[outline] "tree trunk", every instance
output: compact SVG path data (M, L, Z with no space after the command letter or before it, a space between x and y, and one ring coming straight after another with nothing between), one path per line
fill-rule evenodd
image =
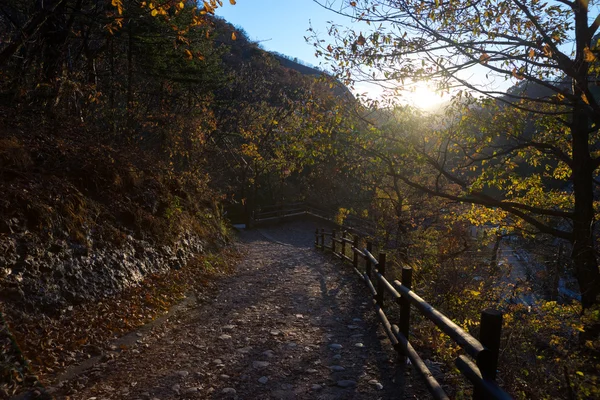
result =
M589 152L589 119L581 103L574 107L573 120L571 129L573 146L573 180L575 201L572 238L573 248L572 258L575 266L576 277L578 281L582 298L582 306L585 311L599 302L597 298L600 293L600 274L595 253L595 242L593 228L595 218L593 206L594 199L593 182L594 164ZM581 94L580 90L575 87L575 94Z

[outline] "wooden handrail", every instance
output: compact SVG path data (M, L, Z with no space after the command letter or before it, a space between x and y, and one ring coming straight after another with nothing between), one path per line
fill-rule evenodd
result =
M463 355L456 360L456 365L466 378L474 384L474 399L490 399L507 400L512 398L495 383L502 322L502 314L496 310L484 310L481 315L480 340L472 336L412 291L412 268L403 266L401 281L395 280L391 283L386 277L386 254L380 251L378 259L372 253L372 245L369 241L363 250L358 247L359 240L358 235L348 239L346 230L339 239L335 230L329 234L317 229L315 233L315 247L322 250L331 249L338 258L352 262L354 269L367 286L372 296L376 312L394 348L410 359L414 366L424 379L431 394L437 399L447 399L447 396L409 341L410 317L411 306L414 305L417 310L464 349L466 353L475 359L475 363ZM393 300L400 304L400 326L391 325L385 313L384 296L386 292ZM358 268L359 257L364 261L366 272L361 272ZM345 244L350 244L353 257L348 257L345 253ZM331 237L331 246L326 246L323 239L326 235ZM341 244L340 252L337 251L336 242Z

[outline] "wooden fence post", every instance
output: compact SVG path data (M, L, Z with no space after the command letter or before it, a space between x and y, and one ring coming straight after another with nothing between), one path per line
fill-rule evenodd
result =
M331 243L332 252L335 254L336 250L336 243L335 239L336 235L336 230L332 230Z
M377 302L379 306L383 309L384 301L384 293L385 289L383 284L379 278L377 278ZM386 252L380 252L379 255L378 266L378 270L382 277L385 277L386 263Z
M319 249L319 229L317 228L315 232L315 248Z
M403 336L408 340L409 338L410 323L411 305L410 300L403 295L400 300L400 307L401 305L400 314L399 329ZM412 285L412 268L404 265L402 269L401 284L411 291ZM402 359L403 363L406 359L406 355L405 353Z
M324 251L325 249L325 231L323 227L321 230L321 250Z
M359 256L357 252L353 250L353 264L354 268L358 270L358 262ZM353 248L356 249L358 249L359 241L358 235L357 234L354 238L353 244Z
M371 270L372 264L371 266L371 261L370 257L367 257L366 260L366 272L369 279L371 279ZM372 254L372 242L370 241L368 241L366 245L366 248L368 252Z
M496 377L496 373L498 365L499 350L500 344L503 316L502 312L498 310L490 308L482 311L480 325L480 341L483 346L490 351L490 356L477 360L477 365L484 379L494 381ZM476 389L474 389L474 399L483 399L485 395Z
M341 255L345 255L346 246L346 242L344 240L346 237L347 230L343 230L341 238L342 238L341 247ZM344 258L342 257L341 257L342 259Z

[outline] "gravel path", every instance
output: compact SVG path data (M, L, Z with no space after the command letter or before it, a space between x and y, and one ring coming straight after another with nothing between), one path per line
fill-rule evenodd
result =
M93 368L57 388L51 388L57 398L84 399L299 399L379 399L424 398L424 393L412 386L412 376L396 363L395 354L383 332L378 326L364 286L349 268L313 249L314 226L307 222L296 223L240 233L240 246L245 255L235 274L219 281L213 299L180 313L163 324L139 335L138 343L126 349L116 358L107 357Z

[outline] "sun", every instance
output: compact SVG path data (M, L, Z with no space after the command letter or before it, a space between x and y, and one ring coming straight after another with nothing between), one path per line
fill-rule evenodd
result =
M437 92L424 82L417 82L404 92L403 95L407 103L422 110L426 110L434 108L446 100L441 94Z

